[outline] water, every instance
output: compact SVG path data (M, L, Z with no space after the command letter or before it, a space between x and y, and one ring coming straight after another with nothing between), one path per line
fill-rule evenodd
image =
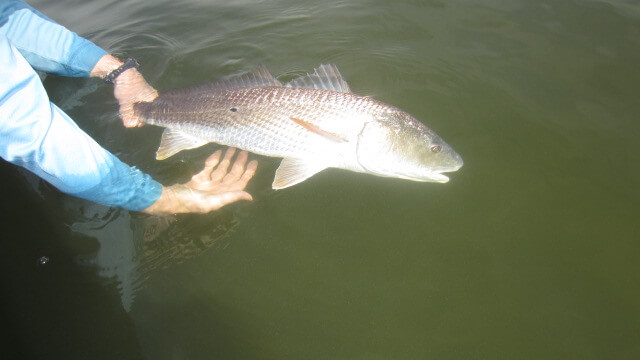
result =
M136 56L148 81L161 91L193 84L264 64L283 81L330 61L337 64L355 93L372 96L406 110L435 130L463 156L466 165L445 184L416 183L328 169L296 187L276 192L269 188L278 160L255 156L261 165L249 188L255 199L208 215L156 218L92 204L63 195L30 175L3 164L3 236L1 256L3 347L17 358L118 359L637 359L640 355L640 280L638 276L640 175L638 84L640 80L640 8L635 1L498 1L290 1L32 1L41 11L116 54ZM52 98L104 147L167 184L185 180L217 146L210 145L159 163L153 159L161 131L156 128L122 129L109 87L96 81L50 77L44 82Z

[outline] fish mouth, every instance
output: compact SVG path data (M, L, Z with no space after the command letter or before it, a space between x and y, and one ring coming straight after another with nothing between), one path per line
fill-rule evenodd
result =
M434 171L427 174L425 178L427 179L421 181L428 181L442 183L446 183L449 181L449 177L441 173L448 172L453 172L458 170L462 165L460 165L453 168L442 170Z
M419 175L421 176L403 174L403 175L396 174L392 176L402 178L408 180L422 182L428 182L447 183L449 180L449 178L439 172L430 172L430 173Z
M460 156L456 154L457 156L457 162L453 167L445 168L445 169L432 172L428 175L430 179L435 182L443 183L447 183L450 179L448 177L442 174L442 173L447 172L454 172L458 170L463 166L463 162L461 157Z
M443 183L447 183L449 180L450 179L446 176L440 173L431 173L429 177L435 182Z

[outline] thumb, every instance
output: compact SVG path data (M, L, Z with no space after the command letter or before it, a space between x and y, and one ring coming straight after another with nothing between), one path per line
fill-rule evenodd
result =
M232 203L237 201L244 200L251 201L253 200L252 196L248 193L244 191L232 191L219 194L211 195L207 195L201 198L201 208L204 212L208 212L220 209L224 206Z

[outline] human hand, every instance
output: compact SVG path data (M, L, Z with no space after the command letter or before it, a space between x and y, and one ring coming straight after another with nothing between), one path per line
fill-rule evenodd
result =
M158 96L158 92L146 82L144 78L134 67L125 71L114 80L114 97L119 101L119 113L125 127L138 127L144 125L135 114L133 106L137 102L151 102Z
M149 85L135 67L122 72L113 82L114 86L114 97L119 101L119 113L125 127L133 127L142 126L143 124L134 113L133 106L136 102L152 102L158 95L157 91ZM90 76L95 77L104 78L111 72L119 67L123 64L121 60L108 54L101 57L94 67L90 72Z
M208 158L202 171L192 177L190 181L185 184L181 184L165 187L160 198L143 212L159 215L182 213L205 213L219 209L228 204L241 200L252 200L252 196L243 190L255 173L257 168L257 161L253 160L247 164L248 154L245 150L239 153L234 163L230 164L235 152L235 148L228 148L222 159L222 151L218 150ZM230 165L232 169L228 172Z

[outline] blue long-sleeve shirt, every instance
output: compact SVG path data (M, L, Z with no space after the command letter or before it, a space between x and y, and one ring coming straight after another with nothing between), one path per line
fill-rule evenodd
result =
M88 76L90 71L106 52L97 46L44 16L21 1L9 0L0 0L0 156L8 161L28 169L66 193L110 206L116 206L138 211L148 207L158 199L162 191L161 185L145 174L133 167L129 167L99 145L76 125L61 109L51 103L34 69L66 76Z

